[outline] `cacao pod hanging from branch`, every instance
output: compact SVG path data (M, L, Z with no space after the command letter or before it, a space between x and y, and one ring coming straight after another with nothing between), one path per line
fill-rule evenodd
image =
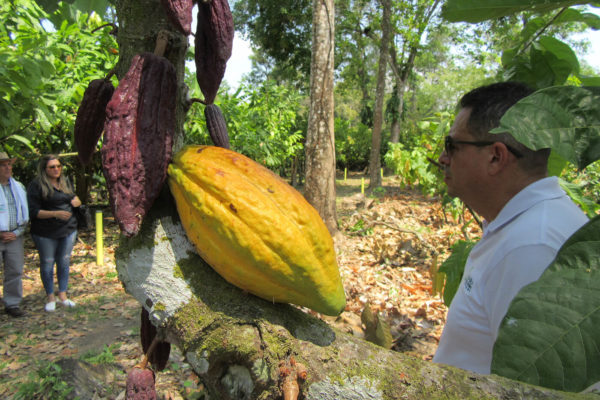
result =
M195 54L196 76L206 104L213 104L225 72L227 60L231 57L234 35L233 17L227 0L212 0L198 2L197 25L195 37Z
M165 57L151 53L143 53L133 57L129 70L121 81L107 106L107 117L105 127L105 138L102 150L103 173L106 179L111 207L115 218L125 236L132 236L138 233L143 218L159 194L166 178L166 170L171 159L175 122L177 80L175 68ZM157 43L157 48L165 47Z
M74 126L74 140L80 162L85 166L90 163L97 144L102 134L106 117L106 107L112 96L115 90L113 85L110 80L112 72L105 78L92 80L89 84L85 91L80 105L77 114Z
M207 129L212 140L215 146L222 147L228 149L230 148L228 133L226 122L220 108L215 104L210 104L205 107L204 113L205 115Z
M164 9L168 19L180 32L187 36L191 35L191 31L193 4L193 0L161 0Z

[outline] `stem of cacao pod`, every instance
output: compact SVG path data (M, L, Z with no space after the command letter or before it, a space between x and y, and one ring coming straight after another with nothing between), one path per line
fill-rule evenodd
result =
M159 335L156 335L153 340L147 351L144 355L143 359L142 360L139 364L137 364L140 368L144 369L146 368L149 361L149 358L158 344L158 343L162 341L159 339Z
M116 66L115 66L108 72L104 79L105 81L109 81L112 76L116 73Z
M99 30L105 27L110 26L113 28L109 34L116 34L118 29L117 25L113 23L106 23L92 30L91 33L94 33Z
M189 99L188 100L188 105L191 106L191 104L196 103L200 103L206 105L207 105L206 101L202 100L204 99L196 98L191 98Z
M160 30L157 35L155 48L154 50L154 54L158 56L164 56L165 53L169 42L169 33L165 30Z

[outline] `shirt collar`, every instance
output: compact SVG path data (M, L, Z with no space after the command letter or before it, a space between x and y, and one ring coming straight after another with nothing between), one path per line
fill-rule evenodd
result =
M561 197L566 194L559 185L557 177L553 176L535 181L523 189L508 201L494 220L490 222L484 221L483 226L484 236L489 233L501 228L517 216L542 201Z

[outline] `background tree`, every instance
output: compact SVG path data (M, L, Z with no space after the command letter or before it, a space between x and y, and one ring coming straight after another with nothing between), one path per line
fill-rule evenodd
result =
M377 74L377 79L372 137L371 152L369 167L369 175L370 179L369 188L371 190L381 186L380 162L381 158L380 154L382 137L383 113L386 77L387 67L389 55L388 53L391 39L391 0L382 0L382 31L381 42L379 52L379 62Z
M311 90L307 137L305 149L306 157L306 174L305 197L318 211L333 236L337 231L337 225L335 177L335 154L333 85L334 71L334 24L335 16L333 0L313 0L313 21L312 52L310 82Z
M441 2L440 0L426 0L422 1L403 1L399 3L398 9L394 14L395 27L394 36L390 50L390 63L395 82L393 96L395 108L391 118L390 137L390 143L398 143L400 134L400 117L403 113L404 107L404 95L408 83L408 79L412 72L417 55L422 48L421 42L430 25L431 21Z

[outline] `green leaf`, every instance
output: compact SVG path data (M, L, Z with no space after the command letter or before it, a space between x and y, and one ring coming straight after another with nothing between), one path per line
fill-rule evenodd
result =
M562 157L582 169L600 158L600 87L580 87L558 86L540 90L518 102L505 113L500 122L500 126L492 130L491 133L509 132L520 142L532 149L550 148Z
M587 4L589 1L567 0L448 0L444 5L442 9L442 17L451 22L457 22L461 21L474 23L497 18L525 11L546 12L554 9L567 7L578 4Z
M592 199L586 197L581 186L575 183L569 182L559 178L559 182L562 188L577 205L590 217L595 216L597 212L600 208L600 204L598 204Z
M571 8L560 14L554 23L559 23L580 22L584 23L590 28L595 30L600 29L600 16L593 13L584 12Z
M598 76L585 76L579 75L578 77L580 80L583 86L600 86L600 77Z
M35 150L35 147L32 145L30 140L25 137L22 136L17 134L13 134L3 139L8 140L15 140L20 142L26 145L29 149L34 150Z
M576 55L569 45L555 38L547 36L543 36L538 40L543 49L554 55L560 64L560 69L564 68L570 71L565 75L565 80L571 72L575 73L579 72L579 63Z
M554 151L551 152L548 162L548 176L560 176L562 172L567 165L568 162Z
M453 244L451 249L452 253L442 264L438 270L446 275L446 281L443 295L445 304L449 307L457 291L461 281L468 256L475 243L475 242L460 240Z
M499 334L493 350L492 373L533 384L560 390L578 392L600 380L600 284L600 215L581 227L562 247L555 260L542 275L539 280L523 288L514 299L500 327Z

